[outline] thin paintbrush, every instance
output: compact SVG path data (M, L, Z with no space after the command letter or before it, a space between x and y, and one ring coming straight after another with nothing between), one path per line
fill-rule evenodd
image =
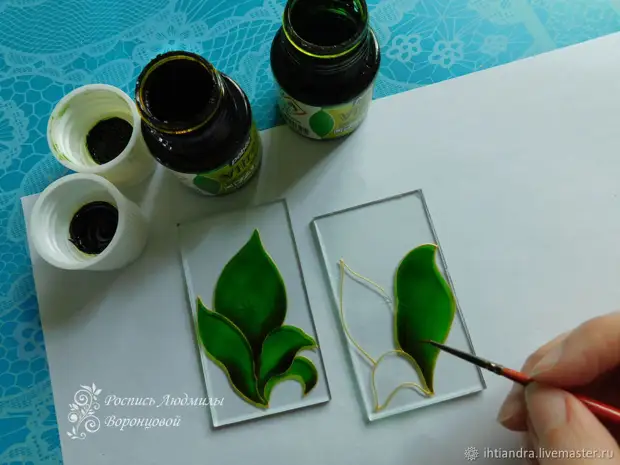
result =
M473 355L445 345L430 340L422 342L429 343L442 350L482 368L509 379L517 383L525 386L534 380L523 373L502 366ZM607 420L616 423L620 423L620 410L585 396L574 394L573 395L588 407L590 411L600 419Z

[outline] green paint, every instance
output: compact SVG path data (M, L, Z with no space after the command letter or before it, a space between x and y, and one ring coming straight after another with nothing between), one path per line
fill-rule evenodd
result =
M254 377L254 364L252 351L246 339L236 326L222 315L209 310L198 300L197 322L198 330L201 342L208 348L209 355L227 374L230 382L248 401L261 404L265 402L258 392Z
M86 137L86 147L93 161L99 165L105 164L113 160L121 154L127 146L131 138L133 132L133 128L131 124L122 118L116 117L112 117L97 122L88 133Z
M249 240L225 266L215 286L212 311L206 308L200 298L197 299L197 325L201 343L210 357L226 372L232 387L242 399L260 408L268 407L271 390L275 384L295 376L302 376L296 372L301 371L307 381L305 386L312 385L311 368L300 369L307 362L300 362L301 366L283 377L296 362L298 351L318 348L314 339L298 328L284 324L287 308L287 299L285 285L279 270L263 246L259 233L256 229Z
M411 356L416 362L421 373L424 382L430 391L434 393L434 371L440 350L422 341L429 340L444 343L448 336L456 311L456 302L452 291L435 263L436 245L428 244L417 247L406 255L400 263L396 271L394 289L396 310L394 317L396 347Z
M263 343L258 377L260 390L264 389L266 383L275 376L281 375L291 366L298 352L305 349L316 349L316 344L314 340L300 329L292 326L282 326L272 331L267 337Z
M74 215L71 220L69 227L69 241L81 252L90 256L100 254L107 248L114 238L118 224L118 211L115 205L103 201L95 201L82 206Z
M52 148L56 156L59 160L69 161L68 159L64 154L60 152L58 145L56 143L52 143Z
M225 316L239 328L246 337L254 352L259 353L268 334L282 325L286 316L287 300L285 285L277 267L263 247L258 231L254 231L250 239L223 269L215 288L213 304L217 312Z
M313 363L308 359L298 355L295 359L289 369L284 373L270 379L265 388L265 397L269 398L274 387L281 382L288 380L294 380L300 383L302 387L302 391L304 396L308 394L316 385L318 381L318 373Z
M65 114L68 109L68 107L66 104L59 112L56 117L56 118L61 119Z

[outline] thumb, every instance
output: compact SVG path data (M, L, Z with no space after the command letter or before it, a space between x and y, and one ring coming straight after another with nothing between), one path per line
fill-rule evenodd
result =
M529 424L529 433L536 450L538 462L542 465L552 464L557 465L571 464L576 465L586 464L593 465L620 465L620 450L617 443L608 431L588 409L580 401L570 394L564 391L531 383L525 390L525 395Z
M584 323L574 330L559 344L555 344L533 368L529 374L539 382L565 387L582 386L590 383L602 375L620 366L620 339L617 335L620 331L620 311L611 314L595 318Z

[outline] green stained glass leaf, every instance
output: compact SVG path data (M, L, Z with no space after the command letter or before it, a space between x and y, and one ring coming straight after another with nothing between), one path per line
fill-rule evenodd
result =
M316 343L313 338L297 327L291 326L283 326L270 333L264 342L260 360L260 367L258 379L259 392L263 392L264 387L271 378L282 375L290 368L298 352L305 349L312 349L316 348Z
M264 248L258 231L256 229L249 240L229 262L224 268L217 282L214 293L214 310L227 318L239 328L251 347L257 369L263 343L269 333L283 324L286 315L287 301L285 286L279 271L271 258Z
M221 188L220 183L216 180L215 180L203 175L196 175L193 180L193 184L200 189L208 193L215 195L219 193Z
M301 384L304 396L309 394L311 390L315 387L318 381L318 373L316 368L312 361L304 357L298 356L293 361L293 362L287 371L280 375L272 378L267 382L264 393L264 398L269 402L270 396L274 387L281 382L289 380L295 380Z
M262 394L268 389L270 393L274 385L285 379L297 379L304 387L306 394L318 382L318 375L311 361L296 356L301 350L318 348L315 340L300 329L289 325L283 326L286 315L287 305L286 289L281 275L275 264L263 246L259 233L256 229L249 240L225 266L216 284L214 294L214 311L207 310L199 299L197 323L200 339L210 357L225 371L234 390L246 401L260 408L268 408L269 398Z
M239 395L247 401L260 407L265 407L266 403L259 393L256 380L253 354L250 345L238 327L224 316L209 310L204 306L200 298L197 298L197 330L200 341L211 359L226 373L230 383Z
M333 130L334 126L334 119L327 111L321 110L316 113L310 117L309 122L311 128L319 137L323 137L329 134Z
M431 392L434 392L433 382L435 366L440 350L422 341L429 340L444 343L447 338L455 315L456 307L455 298L448 284L437 267L435 260L437 245L429 244L417 247L406 255L400 263L396 271L394 288L395 300L395 328L396 346L411 356L417 364L416 368L420 373L423 381Z

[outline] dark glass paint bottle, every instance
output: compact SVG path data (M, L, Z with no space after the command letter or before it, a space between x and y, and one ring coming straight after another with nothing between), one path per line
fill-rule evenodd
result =
M273 41L271 51L271 66L276 81L280 88L279 108L284 119L291 128L304 136L316 139L333 139L351 134L364 120L371 102L374 86L380 63L380 49L374 33L369 25L367 5L364 0L288 0L284 11L283 22Z
M251 108L247 96L233 80L216 70L207 60L196 54L180 51L167 53L157 57L148 64L139 76L136 87L136 102L142 121L143 136L150 151L158 162L173 172L185 184L207 195L221 195L235 191L247 183L259 169L262 154L260 137L253 121Z

